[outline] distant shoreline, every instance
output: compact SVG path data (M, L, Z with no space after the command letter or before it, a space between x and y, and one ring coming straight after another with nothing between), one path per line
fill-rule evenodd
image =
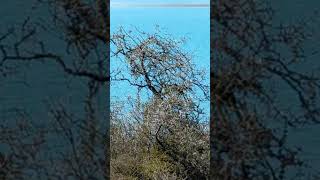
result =
M209 8L210 6L210 4L200 3L197 4L193 3L111 3L110 5L111 7L122 8L130 7L133 8L137 8L141 7L146 8Z

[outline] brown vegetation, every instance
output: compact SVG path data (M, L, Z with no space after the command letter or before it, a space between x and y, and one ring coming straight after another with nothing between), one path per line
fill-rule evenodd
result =
M109 10L106 1L58 0L42 0L37 3L38 8L48 9L50 19L43 20L33 17L27 18L23 24L14 26L0 36L0 69L1 79L8 79L32 70L33 65L41 64L45 67L54 67L60 73L76 84L85 84L85 88L81 89L81 113L66 105L64 100L65 96L47 101L46 108L48 114L45 127L26 107L18 108L5 107L6 113L1 115L0 138L0 179L101 179L106 178L119 179L220 179L244 180L253 179L312 179L311 174L303 160L299 158L299 149L288 145L289 128L298 128L303 124L319 124L319 93L320 87L318 75L311 70L305 71L298 68L309 58L304 50L306 42L313 39L310 29L310 21L288 25L275 25L273 19L273 10L265 1L249 0L232 0L216 1L211 4L212 45L211 100L211 115L210 134L199 103L209 99L208 88L203 82L203 74L193 67L190 55L181 49L181 42L159 34L150 34L137 31L131 32L121 29L109 39ZM126 65L129 76L116 72L111 79L115 81L125 81L138 90L138 95L129 102L130 108L118 102L112 102L111 115L111 152L109 152L109 135L106 117L109 112L107 107L101 110L98 101L99 95L107 93L109 84L109 41L115 47L110 54ZM282 84L292 96L292 106L285 110L278 101L282 90L277 88L274 84ZM61 51L51 46L53 38L63 44ZM151 92L150 98L146 100L139 98L144 90ZM42 37L44 33L51 37L50 41ZM198 96L199 89L204 95Z
M111 129L111 177L115 178L134 179L207 179L209 170L209 142L208 119L201 119L202 111L199 107L200 100L208 99L208 86L203 83L203 73L197 70L191 62L191 56L181 50L181 42L159 34L149 34L137 31L133 32L128 32L123 29L121 29L110 38L115 46L112 50L113 58L117 60L122 60L130 73L129 77L125 77L122 72L116 73L114 80L126 81L134 88L138 88L139 92L136 98L132 101L132 105L129 113L123 112L119 106L112 106L113 108L111 119L112 124ZM140 99L141 93L145 88L153 94L145 102ZM197 89L203 91L202 99L197 96Z

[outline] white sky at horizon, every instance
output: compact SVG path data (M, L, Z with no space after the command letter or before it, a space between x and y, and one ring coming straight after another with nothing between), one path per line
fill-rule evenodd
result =
M181 7L188 5L189 7L193 5L197 6L202 5L200 6L206 5L204 6L209 6L210 2L209 0L151 0L129 0L111 0L111 6L115 7L119 6L144 5L152 6L153 5L157 6L158 5L175 5L175 7L181 5Z

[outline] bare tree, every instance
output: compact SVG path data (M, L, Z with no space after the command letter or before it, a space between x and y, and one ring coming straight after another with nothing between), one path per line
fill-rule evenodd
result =
M207 179L209 170L209 138L208 123L207 119L201 118L203 112L199 105L202 101L209 99L208 95L208 86L204 81L204 73L200 70L196 69L192 61L192 56L183 50L182 46L184 42L165 35L161 32L151 34L137 30L128 32L121 27L119 31L112 35L111 40L113 45L112 52L115 59L122 61L125 65L128 73L115 72L114 80L127 82L134 88L138 88L138 94L132 105L132 109L129 114L125 113L119 116L119 109L114 110L115 115L112 119L112 146L111 171L112 177L117 177L121 176L144 179ZM140 101L141 92L144 89L151 93L150 98L145 101ZM128 164L122 160L124 159L132 161L131 164L140 164L140 166L133 167L123 164ZM127 152L122 155L116 152Z
M73 104L68 104L69 94L49 98L43 97L47 101L43 105L43 110L48 112L44 122L37 112L32 111L30 107L13 108L9 106L2 109L2 110L11 112L1 117L1 171L1 179L103 179L109 177L108 107L102 104L108 104L107 91L109 84L109 34L109 7L107 1L57 0L37 1L34 11L48 10L47 18L27 17L23 24L15 25L0 37L0 62L1 78L9 83L11 79L24 77L23 75L33 71L37 71L36 67L52 70L57 74L58 88L63 85L64 90L71 89L72 98L78 103L75 108ZM24 84L29 85L29 89L36 90L32 82L25 79L20 79ZM50 78L49 74L40 74L45 78ZM58 50L54 43L60 44ZM105 98L101 103L100 97ZM43 84L44 92L47 88Z
M319 75L314 70L302 71L298 66L304 63L309 58L305 50L305 43L312 38L311 29L312 25L311 20L287 25L274 23L274 11L269 3L265 1L247 0L236 1L232 0L223 1L216 1L211 4L212 48L211 95L212 99L211 103L211 171L212 179L271 179L276 180L280 179L307 178L308 176L300 177L299 170L305 168L303 162L299 157L299 149L288 145L287 141L289 129L293 127L297 128L302 124L319 123ZM291 95L291 106L287 109L279 102L283 91ZM277 88L274 84L282 84L287 90Z
M130 117L138 124L121 124L121 118L127 117L113 111L111 115L115 120L111 130L114 135L111 143L119 145L113 147L111 162L116 163L111 168L116 178L175 179L203 179L208 178L209 137L207 129L198 120L202 113L198 103L201 99L195 96L195 88L200 88L204 93L204 97L208 99L207 88L201 80L201 73L194 71L190 56L179 48L179 42L157 34L147 34L137 31L133 34L121 30L109 39L108 5L106 1L58 0L46 0L37 2L40 8L48 9L50 19L27 18L23 24L9 29L0 36L0 66L1 78L9 80L16 76L20 78L34 66L41 64L45 67L54 67L58 72L77 83L84 83L86 88L81 89L83 113L76 112L73 108L66 106L66 102L55 99L48 101L48 125L39 124L28 110L28 107L3 109L6 113L2 113L0 130L1 134L0 179L100 179L109 177L108 159L108 135L107 128L103 128L107 122L101 115L105 110L99 110L98 96L109 83L109 41L115 45L116 49L113 53L126 61L131 77L126 77L118 74L114 79L126 81L136 87L149 90L153 94L148 102L136 102ZM319 81L318 74L311 72L303 72L297 67L307 59L304 43L312 38L309 21L288 25L274 25L273 20L273 10L265 1L249 0L225 0L213 2L211 24L215 26L213 35L211 84L212 110L211 125L211 169L212 179L271 179L312 178L305 174L301 175L297 173L299 169L307 168L299 156L299 150L291 147L287 144L288 130L293 127L297 128L302 124L312 124L319 123ZM282 82L294 96L292 109L286 110L281 107L276 100L281 90L271 87L270 84ZM63 44L60 51L50 46L52 38ZM51 39L43 38L42 33L50 35ZM133 166L137 162L143 166ZM21 81L27 85L31 82ZM120 154L119 150L127 153ZM107 158L102 158L106 153Z

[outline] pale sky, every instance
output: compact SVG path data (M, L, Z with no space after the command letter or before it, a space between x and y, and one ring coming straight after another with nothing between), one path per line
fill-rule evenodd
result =
M204 7L208 6L209 8L210 1L208 0L151 0L127 0L111 0L111 7L124 6L130 7L131 6L168 6L180 7L178 6L185 7Z

